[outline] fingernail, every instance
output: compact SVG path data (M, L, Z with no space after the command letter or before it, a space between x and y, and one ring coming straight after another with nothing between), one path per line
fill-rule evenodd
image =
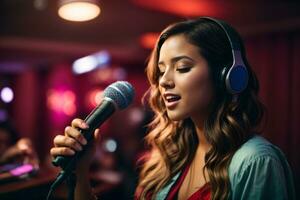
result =
M82 138L81 141L83 145L86 145L87 144L87 140L84 138Z
M89 127L88 124L87 124L84 122L81 123L83 129L84 128L88 128Z

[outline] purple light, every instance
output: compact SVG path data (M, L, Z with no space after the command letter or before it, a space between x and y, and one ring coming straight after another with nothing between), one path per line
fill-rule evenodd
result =
M1 94L0 95L3 102L8 103L12 101L14 96L14 94L11 88L9 87L5 87L1 90Z
M6 111L1 109L0 112L0 122L5 121L7 120L8 116L7 117L7 112Z
M12 170L10 170L10 173L15 176L19 176L30 172L33 170L33 166L30 164L25 164L23 165L22 165Z

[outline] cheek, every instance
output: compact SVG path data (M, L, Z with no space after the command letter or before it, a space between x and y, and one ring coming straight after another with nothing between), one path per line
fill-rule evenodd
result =
M190 109L198 109L202 110L206 108L212 100L213 94L213 90L211 82L206 76L197 76L199 77L194 77L188 78L189 82L186 89L187 93L186 94L187 101L185 102Z
M207 85L201 85L198 90L196 94L195 93L196 98L195 96L196 104L198 101L199 107L200 108L205 108L209 105L212 100L213 95L212 94L212 87L211 89L210 85L206 84Z

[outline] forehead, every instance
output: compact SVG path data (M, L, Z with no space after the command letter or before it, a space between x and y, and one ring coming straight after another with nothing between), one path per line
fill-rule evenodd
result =
M173 58L178 56L185 55L195 59L197 58L201 58L202 57L200 54L200 48L190 43L187 39L183 34L179 34L181 35L177 35L169 37L163 44L161 47L159 54L159 62L166 62Z

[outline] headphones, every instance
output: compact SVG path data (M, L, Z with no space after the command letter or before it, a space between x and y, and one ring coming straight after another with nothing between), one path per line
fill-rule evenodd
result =
M213 22L223 29L229 41L231 46L232 54L233 61L231 66L226 66L222 71L221 75L221 79L224 83L225 81L226 91L229 93L236 96L241 93L247 88L248 82L249 77L247 68L244 62L241 51L241 45L239 41L239 37L238 37L236 32L231 26L224 22L224 21L209 17L202 17L200 18L206 19Z

